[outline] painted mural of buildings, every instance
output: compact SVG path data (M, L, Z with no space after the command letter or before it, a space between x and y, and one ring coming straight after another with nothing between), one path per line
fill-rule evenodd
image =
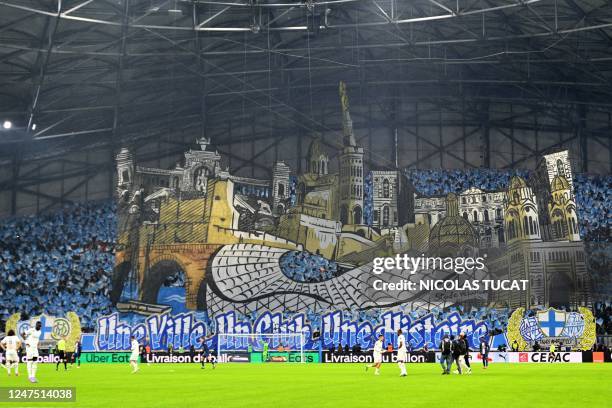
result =
M480 248L497 248L504 244L505 240L505 236L503 223L504 205L503 201L504 193L500 191L486 191L473 187L461 192L458 196L459 214L467 221L471 223L476 230L480 238L479 241ZM420 197L418 196L414 198L414 210L415 214L421 214L427 217L432 226L446 215L446 196Z
M340 204L340 222L343 224L363 224L364 198L364 165L363 161L364 151L362 147L356 144L351 117L350 117L348 96L344 82L340 82L339 88L343 117L343 145L339 161L339 168L340 172L339 176Z
M587 271L583 243L579 236L575 196L572 181L572 173L568 151L560 151L543 156L529 181L519 177L513 177L506 191L486 191L476 188L469 188L457 196L460 217L469 222L471 229L466 228L459 222L449 222L447 196L415 196L414 209L417 219L425 217L430 224L429 252L438 252L440 244L439 232L445 228L457 231L464 231L464 245L478 245L479 249L498 248L502 250L488 260L492 275L501 279L527 279L531 282L527 292L491 292L491 303L501 306L516 307L578 306L590 304L591 282ZM454 244L461 248L461 238L457 238ZM475 239L470 231L475 231Z
M591 306L591 281L587 269L584 247L577 230L576 204L572 183L566 178L572 174L567 151L544 156L532 181L536 188L531 188L525 179L513 177L504 198L504 226L506 231L507 245L503 255L491 262L491 272L500 279L526 279L530 281L529 290L525 292L491 292L492 303L514 307L536 307Z
M540 222L542 226L542 237L546 240L562 240L579 241L580 237L577 225L577 215L573 184L572 170L569 160L569 154L567 150L546 155L540 161L530 181L537 193Z
M400 171L392 170L372 170L372 200L373 204L372 213L372 226L381 229L392 227L400 227L406 224L414 222L414 189L407 179Z
M266 303L280 310L286 302L294 302L297 310L314 305L321 308L344 304L350 296L365 308L378 304L369 296L335 292L338 283L361 282L354 290L367 287L367 279L360 276L370 269L373 258L407 252L445 256L473 256L491 251L485 274L504 279L530 279L529 291L523 292L497 292L488 294L489 305L509 306L588 305L591 282L587 274L583 248L577 228L576 205L567 150L544 156L531 180L513 177L506 191L486 191L473 187L456 194L429 197L417 195L406 175L400 170L371 170L371 226L366 223L366 209L364 149L356 143L345 84L341 83L339 90L343 122L343 134L335 155L337 162L331 163L329 146L335 145L315 135L309 146L304 173L295 175L295 196L291 191L291 167L281 160L272 165L270 180L236 176L222 166L222 158L206 138L197 139L197 146L185 152L184 159L170 170L139 166L128 149L122 149L116 157L119 218L119 238L112 299L118 300L122 286L130 274L138 286L138 304L129 304L128 308L154 307L159 289L166 279L182 271L185 275L186 302L188 309L225 308L232 297L258 308ZM338 274L316 283L302 281L298 286L280 265L286 257L307 253L323 265L333 265ZM248 300L265 289L270 291L267 299ZM282 277L282 285L268 281L272 275ZM417 294L412 302L428 298L429 294ZM478 302L488 296L481 293L469 302ZM441 302L446 306L454 302L450 297ZM257 268L265 264L270 276ZM388 299L388 304L397 304L398 299ZM286 292L304 291L287 297ZM443 271L429 271L433 276Z

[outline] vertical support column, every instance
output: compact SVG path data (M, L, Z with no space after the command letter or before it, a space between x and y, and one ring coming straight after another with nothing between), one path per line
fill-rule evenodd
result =
M440 164L440 168L444 168L444 145L443 141L442 120L442 109L440 105L439 104L438 119L438 136L439 148Z
M296 156L297 164L296 162L297 172L298 174L302 174L302 148L303 132L302 128L299 128L298 135L298 139L296 145Z
M482 108L481 116L481 120L483 143L483 148L482 152L483 160L482 165L486 168L491 168L491 162L490 157L491 153L490 142L490 134L489 111L489 103L485 102Z
M64 202L65 190L65 162L66 161L62 160L61 165L61 174L60 195L60 199L59 201L60 207L63 206Z
M415 101L415 112L414 119L415 117L415 122L416 152L416 167L419 168L420 166L420 146L419 125L419 113L418 102Z
M609 172L612 173L612 133L609 131L612 130L612 116L609 111L608 114L608 140L609 168Z
M535 148L536 164L537 162L537 158L540 154L540 143L539 139L540 135L539 130L538 115L534 113L533 118L534 139L535 144Z
M200 24L199 20L199 16L197 8L198 7L195 1L192 8L192 22L194 34L194 53L196 60L195 62L198 69L200 98L200 123L201 127L200 132L200 137L205 137L206 133L207 112L206 93L206 86L205 73L206 67L203 59L200 54L201 52L201 45L200 34L197 28Z
M47 69L52 52L55 37L61 16L62 10L62 0L57 0L57 7L56 16L51 23L51 17L48 17L45 24L44 32L47 33L47 42L44 57L40 51L35 64L39 66L38 77L33 91L32 100L28 112L26 129L28 132L32 129L38 108L40 95L46 75ZM41 50L45 44L44 45L44 33L41 41Z
M250 154L251 162L250 160L251 168L251 177L255 177L255 142L253 138L254 137L256 132L255 123L255 117L253 116L251 120L251 130L252 136L250 140Z
M578 114L576 126L575 130L580 146L580 157L581 171L587 174L588 170L588 140L587 135L585 129L586 125L586 121L587 109L585 105L578 105Z
M91 180L89 177L85 184L85 201L89 201L89 184ZM90 157L90 151L88 150L86 150L86 165L88 169L88 173L91 172Z
M118 65L115 80L115 100L113 112L113 124L111 137L110 160L108 169L109 173L109 198L112 198L114 194L114 165L115 153L117 149L117 143L120 138L120 115L122 84L122 79L126 46L129 18L129 0L122 0L122 7L123 13L122 20L120 46L118 58Z
M227 120L227 138L230 142L229 146L230 150L232 146L234 141L233 142L232 133L232 124L231 120ZM232 169L232 155L228 155L228 167L231 173Z
M18 188L17 184L19 180L19 175L21 163L21 158L22 150L20 143L16 148L15 153L13 157L12 164L11 199L11 214L12 216L16 215L17 207L17 196Z
M462 137L463 159L463 167L465 170L468 157L467 159L467 145L466 138L467 140L466 129L465 119L466 115L465 104L465 99L462 95L461 108L461 115Z
M397 97L395 91L394 94L391 109L391 125L390 140L392 148L391 149L391 153L390 162L393 163L393 168L395 171L398 167L398 139L397 112L398 106Z
M373 168L372 155L372 104L368 102L368 156L368 161L370 164L370 168L372 169Z

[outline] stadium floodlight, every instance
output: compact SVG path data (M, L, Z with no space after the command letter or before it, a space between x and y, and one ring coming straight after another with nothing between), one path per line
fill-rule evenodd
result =
M11 129L13 124L12 123L11 121L7 120L5 120L2 125L5 130L7 130Z
M251 359L252 355L246 355L247 350L262 353L262 362L297 362L306 363L304 351L305 337L303 332L289 332L287 333L219 333L217 336L217 362L236 362L243 361L240 357Z

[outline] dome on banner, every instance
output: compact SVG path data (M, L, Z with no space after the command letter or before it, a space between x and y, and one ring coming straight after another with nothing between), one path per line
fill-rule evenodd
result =
M557 175L557 177L556 175L551 183L551 190L552 192L564 190L569 190L570 186L568 181L566 177L561 176Z
M429 237L429 250L440 255L444 255L455 256L466 251L464 249L478 248L479 244L478 234L470 222L459 215L457 196L452 193L447 196L446 202L447 208L447 215L432 227Z

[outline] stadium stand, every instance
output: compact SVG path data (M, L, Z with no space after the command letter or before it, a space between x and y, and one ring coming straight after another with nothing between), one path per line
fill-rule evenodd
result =
M337 274L338 269L337 264L322 257L307 252L297 251L290 251L283 255L280 260L281 269L285 275L294 280L301 282L318 282L332 278Z
M0 226L0 279L3 283L3 289L0 293L0 314L3 322L13 313L20 311L24 319L44 312L60 316L72 310L79 315L84 327L92 327L98 315L108 313L111 307L109 296L111 277L114 265L113 247L115 240L115 206L111 203L87 203L67 206L53 214L3 220Z

